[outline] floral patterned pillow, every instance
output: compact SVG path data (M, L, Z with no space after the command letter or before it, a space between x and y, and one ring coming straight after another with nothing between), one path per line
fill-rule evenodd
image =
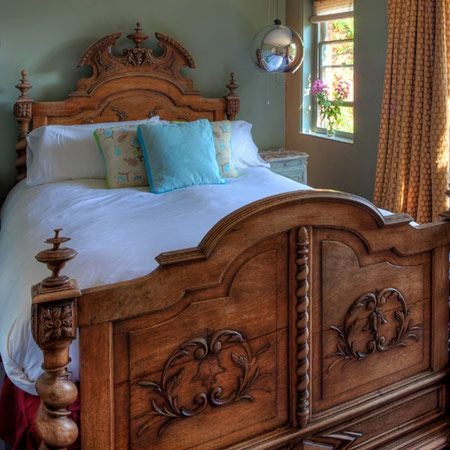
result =
M236 177L238 174L231 160L231 122L226 120L220 121L211 122L216 153L216 157L221 176L226 177Z
M112 188L139 186L148 186L148 181L144 161L140 145L137 136L137 126L129 126L127 127L115 127L103 129L99 128L94 131L94 136L105 160L108 186Z

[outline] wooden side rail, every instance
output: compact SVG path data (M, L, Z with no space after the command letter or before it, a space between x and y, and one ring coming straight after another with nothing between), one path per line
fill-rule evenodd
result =
M53 274L32 288L32 326L34 339L42 350L44 359L43 366L44 373L37 380L36 389L41 399L41 404L36 421L36 428L42 440L40 449L65 449L76 441L78 434L78 428L75 422L68 417L70 413L68 407L76 401L78 393L76 385L68 378L67 366L70 362L69 349L71 342L76 338L77 328L76 300L81 294L76 281L59 274L65 263L76 256L77 252L69 248L60 248L62 244L70 239L58 236L61 230L57 229L53 238L47 239L46 243L54 245L51 249L45 250L36 255L37 260L46 264Z

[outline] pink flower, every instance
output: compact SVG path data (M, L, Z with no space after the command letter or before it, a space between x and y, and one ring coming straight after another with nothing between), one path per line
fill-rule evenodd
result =
M337 85L335 89L335 93L337 98L340 99L344 99L348 97L350 89L350 85L347 81L341 80L340 80Z
M311 90L311 94L315 96L322 93L326 93L327 87L327 85L323 83L323 81L319 79L317 79L312 85Z

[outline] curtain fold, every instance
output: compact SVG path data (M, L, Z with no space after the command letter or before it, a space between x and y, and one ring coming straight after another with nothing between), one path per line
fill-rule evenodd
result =
M439 214L448 209L445 194L448 184L449 136L450 50L450 0L389 0L388 13L388 45L386 62L384 91L381 115L380 134L374 196L374 202L380 207L396 212L405 212L421 223L437 220Z

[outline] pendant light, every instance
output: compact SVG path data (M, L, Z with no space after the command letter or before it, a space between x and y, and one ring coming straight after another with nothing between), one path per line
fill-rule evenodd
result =
M282 24L278 17L278 0L277 1L277 17L274 21L274 24L263 28L258 32L253 40L252 47L252 58L258 68L263 72L276 73L294 73L301 65L303 61L303 42L299 34L293 29ZM270 0L269 1L269 9L270 7Z

